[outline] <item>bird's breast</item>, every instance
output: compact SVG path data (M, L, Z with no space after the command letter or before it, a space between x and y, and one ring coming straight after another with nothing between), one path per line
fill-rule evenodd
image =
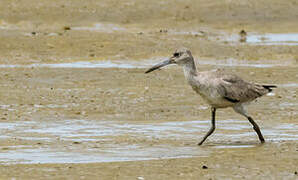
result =
M228 107L232 105L231 103L222 98L222 97L219 92L218 92L216 88L212 88L211 86L197 85L191 85L192 89L204 99L207 103L213 107L220 108Z

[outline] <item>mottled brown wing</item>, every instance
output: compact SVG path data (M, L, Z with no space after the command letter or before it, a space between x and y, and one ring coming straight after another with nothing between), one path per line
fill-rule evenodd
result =
M267 93L268 92L265 88L260 85L252 83L247 82L235 75L225 75L221 77L220 87L222 96L227 100L234 103L241 102L246 102L251 101Z

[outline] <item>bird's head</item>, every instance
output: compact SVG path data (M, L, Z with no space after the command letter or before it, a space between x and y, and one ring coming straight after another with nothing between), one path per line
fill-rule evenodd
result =
M162 62L155 65L146 71L145 73L149 73L162 67L172 64L183 65L188 64L188 63L193 61L193 58L191 52L186 48L180 48L176 50L170 58Z

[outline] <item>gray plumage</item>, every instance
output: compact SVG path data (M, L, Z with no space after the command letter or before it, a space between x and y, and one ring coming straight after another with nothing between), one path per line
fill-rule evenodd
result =
M217 108L224 108L231 107L238 113L246 117L253 126L254 129L258 135L261 142L265 142L261 132L257 124L253 120L247 113L243 105L252 101L272 91L272 87L273 88L277 87L274 85L264 85L253 83L247 82L242 79L238 76L228 73L223 70L219 69L208 71L198 72L192 55L188 49L184 48L179 48L181 49L176 50L172 57L167 60L160 63L147 70L146 73L153 71L167 65L172 64L182 65L186 79L191 87L196 92L211 106L212 114L212 124L211 128L199 144L200 145L206 140L208 136L212 134L215 129L215 113Z
M265 88L268 86L252 83L246 82L236 75L230 74L220 69L215 69L217 70L202 72L197 72L193 80L190 77L188 80L189 83L195 91L203 97L212 107L219 108L229 107L235 105L235 103L242 103L249 102L270 92L270 88Z

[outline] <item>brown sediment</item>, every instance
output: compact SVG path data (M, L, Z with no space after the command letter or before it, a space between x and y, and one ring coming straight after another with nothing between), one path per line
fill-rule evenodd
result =
M1 138L0 178L30 179L35 178L74 179L72 178L91 179L96 177L102 179L227 179L235 178L262 179L295 179L297 175L297 122L297 61L298 47L293 45L276 44L272 45L241 43L219 39L244 30L248 33L294 33L298 33L297 14L297 6L295 1L251 1L247 2L233 1L226 2L192 1L65 1L43 1L31 0L18 1L2 0L0 7L0 82L1 86L0 99ZM169 56L176 47L185 46L191 49L195 58L202 62L197 66L200 70L223 67L250 81L278 86L273 95L263 97L249 107L249 111L259 125L267 141L264 145L259 145L257 137L247 121L229 109L219 111L217 117L217 129L203 147L195 146L209 128L210 110L200 97L194 93L184 80L183 73L179 67L171 67L146 75L144 68L53 68L21 65L82 62L103 62L109 60L128 62L141 62ZM242 67L220 66L228 64L230 58L233 64L246 62ZM245 66L257 63L261 66ZM10 65L18 65L18 67L7 67ZM263 67L262 63L270 65Z

